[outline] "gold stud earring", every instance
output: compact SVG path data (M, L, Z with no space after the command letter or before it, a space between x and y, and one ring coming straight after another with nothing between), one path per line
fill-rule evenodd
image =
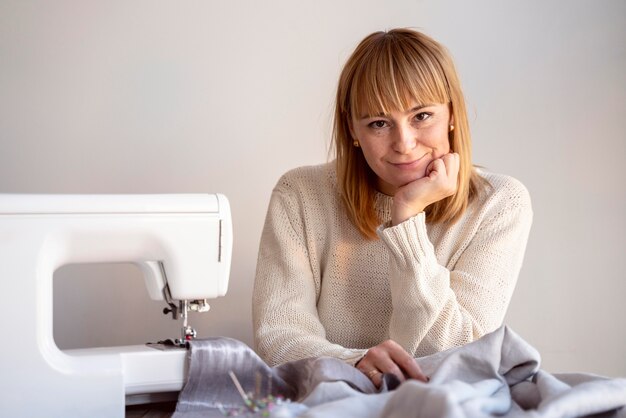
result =
M454 126L455 125L451 124L449 126L449 130L451 133L454 129Z
M354 140L353 142L353 146L359 148L360 146L360 145L358 140Z

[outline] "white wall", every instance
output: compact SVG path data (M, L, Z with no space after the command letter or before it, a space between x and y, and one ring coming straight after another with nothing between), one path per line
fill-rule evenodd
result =
M494 171L512 174L527 184L533 198L535 218L523 271L506 321L544 354L544 367L551 371L583 371L626 376L626 337L625 190L626 28L626 3L618 0L586 1L373 1L257 2L71 1L41 2L0 0L0 192L96 193L222 192L230 198L236 239L229 295L213 302L210 314L192 318L201 335L227 335L251 343L250 301L259 237L271 189L281 173L292 167L326 161L333 93L341 65L359 40L371 31L400 26L418 27L446 44L454 55L465 87L473 126L476 162ZM55 274L55 337L60 347L128 344L175 336L179 326L160 314L161 304L149 301L138 273L131 265L69 266Z

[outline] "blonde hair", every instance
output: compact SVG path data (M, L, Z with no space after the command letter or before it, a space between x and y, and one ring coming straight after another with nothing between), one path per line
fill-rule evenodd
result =
M459 80L452 59L444 47L426 35L410 29L395 29L387 32L376 32L366 37L357 47L346 63L340 76L337 92L333 131L339 190L349 218L365 238L376 239L376 229L380 223L374 206L376 194L376 176L368 165L360 149L353 145L349 122L354 112L365 112L370 115L385 114L392 110L406 110L413 100L419 104L437 103L449 105L455 128L449 133L450 148L461 156L457 191L454 195L428 206L425 210L428 222L455 222L486 183L476 172L471 161L471 142L465 104Z

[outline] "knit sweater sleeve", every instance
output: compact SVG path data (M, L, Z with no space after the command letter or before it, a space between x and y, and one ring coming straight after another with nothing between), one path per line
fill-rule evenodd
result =
M293 193L278 188L273 191L261 239L253 296L253 319L255 339L255 345L259 354L268 364L273 365L304 358L322 356L331 356L353 364L365 354L366 350L345 348L326 339L325 330L319 319L316 303L320 293L320 280L312 267L313 261L306 244L302 212Z
M510 178L508 183L481 208L481 221L471 239L460 249L461 253L450 270L438 263L434 248L428 237L424 212L394 227L379 228L378 233L390 250L390 282L393 308L390 324L390 337L416 356L426 355L470 342L495 329L501 324L512 295L521 266L532 220L532 210L528 193L522 184Z

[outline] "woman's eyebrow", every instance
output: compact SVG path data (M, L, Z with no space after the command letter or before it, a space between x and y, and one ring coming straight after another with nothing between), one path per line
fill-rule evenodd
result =
M434 103L431 103L427 104L422 104L414 107L405 113L414 113L412 112L418 111L424 108L430 107L435 105Z
M428 107L436 105L433 103L429 103L427 104L421 104L416 106L405 112L407 114L415 112ZM387 115L381 112L377 115L373 115L365 114L360 116L359 120L375 117L386 117Z

